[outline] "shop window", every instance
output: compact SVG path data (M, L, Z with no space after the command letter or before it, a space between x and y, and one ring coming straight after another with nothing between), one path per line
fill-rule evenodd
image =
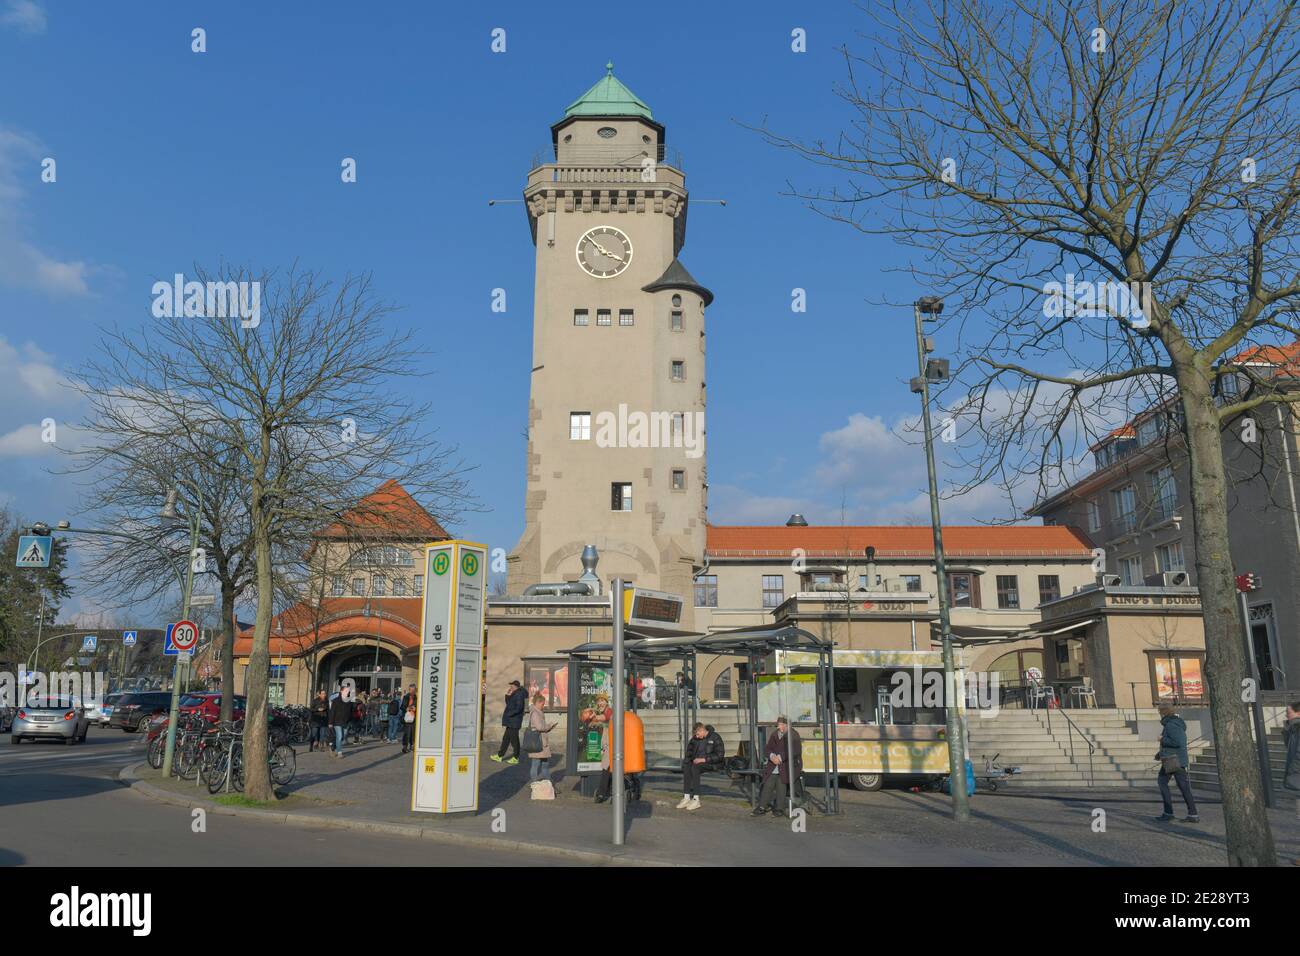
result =
M568 672L567 663L563 661L524 661L524 684L530 701L535 694L540 693L546 698L545 709L549 711L564 711L567 707L567 684Z
M1027 682L1025 675L1032 667L1041 672L1043 668L1043 652L1039 650L1019 650L1005 653L990 664L988 672L997 676L999 686L1003 688L1014 688L1024 686Z
M1060 595L1060 583L1058 575L1038 575L1039 599L1039 603L1044 604L1059 599Z
M1202 702L1204 698L1203 666L1205 654L1198 652L1157 652L1150 654L1150 671L1153 702L1196 703Z
M1003 609L1019 609L1020 605L1018 587L1018 577L1014 575L1000 575L996 576L998 608Z
M696 578L694 589L695 593L695 607L718 607L717 575L701 575Z

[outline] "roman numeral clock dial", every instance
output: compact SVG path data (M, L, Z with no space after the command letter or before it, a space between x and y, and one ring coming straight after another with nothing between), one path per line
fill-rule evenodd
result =
M587 273L597 278L608 278L618 275L629 266L633 253L633 247L628 237L616 228L608 226L597 226L583 234L576 247L576 255L579 266Z

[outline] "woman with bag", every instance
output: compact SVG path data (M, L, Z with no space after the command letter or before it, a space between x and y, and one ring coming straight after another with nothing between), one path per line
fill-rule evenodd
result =
M1163 812L1155 821L1165 823L1174 819L1172 799L1168 782L1170 776L1174 777L1187 808L1187 815L1182 822L1197 823L1199 819L1186 768L1189 762L1187 745L1186 722L1177 714L1173 703L1161 702L1158 707L1162 726L1160 745L1156 758L1160 763L1158 783L1163 803Z
M554 729L556 723L547 723L544 709L546 700L545 696L539 692L533 696L529 716L528 728L525 732L521 749L530 757L529 782L535 782L542 779L550 780L549 761L552 755L549 743L549 732Z
M408 753L414 746L415 723L417 712L417 696L413 687L403 700L405 709L402 715L403 726L402 747L402 753Z
M547 725L544 708L546 700L544 694L538 693L533 696L530 712L528 728L524 735L522 749L530 757L529 783L545 779L550 780L549 761L552 755L549 743L549 733L556 725L555 721Z

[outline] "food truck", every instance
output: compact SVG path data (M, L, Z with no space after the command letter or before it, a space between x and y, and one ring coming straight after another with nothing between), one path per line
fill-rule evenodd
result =
M945 777L950 773L943 688L943 664L941 651L837 650L833 652L834 691L837 768L858 790L879 790L886 776ZM772 724L780 713L787 714L801 737L803 768L806 773L825 773L826 767L816 702L825 698L818 684L818 654L802 651L775 650L765 658L764 673L755 677L758 704L757 723ZM954 652L958 687L965 687L960 653ZM959 712L965 709L965 693L957 693Z

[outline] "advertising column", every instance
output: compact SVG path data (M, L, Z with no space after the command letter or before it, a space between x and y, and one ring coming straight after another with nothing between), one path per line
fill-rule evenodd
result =
M483 645L486 545L456 540L428 546L425 557L425 588L418 693L416 741L411 810L441 813L477 810L480 719L479 702Z

